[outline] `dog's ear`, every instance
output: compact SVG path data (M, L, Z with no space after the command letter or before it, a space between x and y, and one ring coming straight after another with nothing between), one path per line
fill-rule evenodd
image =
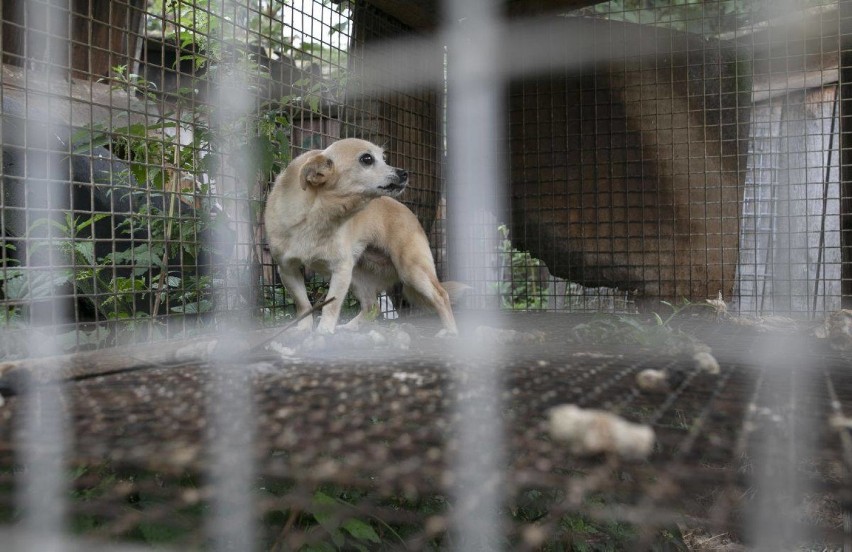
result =
M328 182L331 178L334 168L334 163L328 158L321 154L313 157L306 162L302 168L300 174L300 181L302 189L305 190L309 185L318 187Z

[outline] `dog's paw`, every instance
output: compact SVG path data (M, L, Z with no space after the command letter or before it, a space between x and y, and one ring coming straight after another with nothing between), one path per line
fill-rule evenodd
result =
M300 321L297 325L296 329L301 332L309 332L313 330L313 317L309 316Z
M335 333L335 327L332 325L323 324L321 321L317 328L317 333L323 335L331 335Z
M454 338L458 337L458 333L453 331L448 330L445 328L446 329L442 329L436 334L435 338Z
M361 327L361 321L356 318L350 321L345 324L339 326L339 330L340 329L347 331L358 331Z

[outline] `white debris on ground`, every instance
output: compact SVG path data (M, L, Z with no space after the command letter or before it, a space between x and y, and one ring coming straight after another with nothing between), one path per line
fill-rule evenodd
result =
M711 374L716 375L720 373L720 365L714 356L709 351L700 351L693 354L693 359L696 363L696 367L700 370L705 371Z
M605 411L593 409L583 409L571 403L552 408L549 413L549 433L556 440L567 443L571 452L576 455L585 456L600 454L609 454L628 460L642 460L648 457L654 448L655 436L651 427L630 422L614 414Z
M295 349L285 346L280 343L273 341L268 344L267 348L272 351L278 353L281 357L286 358L294 356L296 353Z
M852 350L852 310L847 309L843 309L830 314L825 320L822 325L816 328L815 333L816 337L822 339L827 339L830 347L835 350L840 351L848 351Z
M398 372L394 372L392 375L393 378L402 382L407 382L411 381L418 386L423 385L425 379L423 375L418 373Z
M785 333L798 332L800 329L800 325L795 319L787 317L775 315L761 316L737 315L732 315L728 309L728 304L724 301L721 290L715 299L706 299L706 303L714 309L717 320L727 319L734 324L751 328L763 333Z
M636 382L638 387L644 391L658 393L665 393L669 391L669 386L666 372L661 370L649 369L644 369L636 375Z
M410 348L412 340L410 331L413 327L409 324L402 324L392 323L386 324L363 324L361 331L353 331L340 329L334 334L321 334L314 332L286 332L266 345L267 350L277 353L286 361L305 354L368 351L380 350L389 351L405 351Z
M527 344L544 343L546 335L543 331L522 332L509 329L509 330L484 326L478 326L474 331L474 336L476 340L487 343L514 344Z
M380 346L387 344L387 340L384 335L380 332L376 330L370 330L367 335L375 345Z
M282 368L278 365L272 362L260 361L262 362L251 362L248 366L252 374L259 375L282 374Z
M847 430L852 429L852 419L846 417L841 414L836 413L829 416L829 426L836 430Z
M581 351L572 353L572 356L580 358L601 359L619 359L624 358L624 354L607 353Z
M209 339L190 343L176 350L174 354L175 361L179 362L192 361L199 358L210 358L219 343L216 339Z
M652 349L657 353L674 356L691 355L701 352L711 352L712 348L708 345L700 340L693 334L681 329L676 329L665 326L659 326L655 327L650 327L649 336L652 340L652 343L648 344L647 348Z
M772 315L773 316L759 316L755 317L747 316L734 316L729 319L734 324L750 328L755 330L760 333L790 333L788 334L798 333L801 329L798 322L792 318Z
M710 306L714 308L716 315L717 320L726 317L728 313L728 306L724 299L720 290L716 299L707 299L706 301Z

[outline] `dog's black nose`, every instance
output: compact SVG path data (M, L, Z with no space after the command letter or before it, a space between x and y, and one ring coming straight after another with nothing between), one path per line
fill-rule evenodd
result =
M399 183L402 184L408 181L408 173L406 170L402 169L396 169L396 174L399 179Z

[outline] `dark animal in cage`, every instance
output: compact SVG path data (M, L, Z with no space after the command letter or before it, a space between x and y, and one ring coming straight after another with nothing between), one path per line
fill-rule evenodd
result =
M48 113L32 107L28 111L23 103L5 96L2 105L3 129L3 179L4 237L14 243L20 238L19 248L22 258L26 242L22 239L35 221L48 216L50 212L67 212L74 216L90 217L94 213L110 214L116 216L113 221L101 220L94 223L92 236L96 239L95 254L100 257L112 251L112 241L117 249L128 248L128 240L114 235L112 229L134 211L134 204L144 200L140 195L138 186L127 165L114 157L108 149L101 147L86 148L85 152L69 153L73 128L66 125L47 125ZM68 178L71 184L70 193L67 186L57 187L51 197L39 200L36 196L38 184L50 185L46 180L54 177ZM45 203L36 213L26 211L40 203Z
M162 94L171 99L182 97L193 97L198 101L210 101L210 84L214 77L210 70L219 63L221 56L225 61L234 62L245 61L254 65L260 70L259 74L267 76L254 83L255 92L260 98L292 101L301 96L313 84L321 82L322 74L319 66L313 62L303 69L293 58L280 53L270 53L262 46L255 44L225 44L223 51L217 57L195 43L181 44L177 37L147 36L143 45L140 66L141 76L153 86L148 92ZM319 87L324 102L334 102L327 87Z
M46 226L55 224L63 227L64 238L73 238L91 244L90 250L78 244L74 250L82 255L64 262L81 269L95 269L98 262L111 256L114 264L110 270L117 276L126 276L159 260L140 256L131 263L122 265L115 260L118 255L128 254L149 239L148 224L133 224L131 219L163 217L169 210L168 200L161 191L148 189L137 182L128 164L107 148L73 141L77 129L64 122L56 122L45 109L28 105L6 94L2 104L2 171L0 185L3 218L2 235L7 257L22 265L33 267L50 264L49 253L46 249L33 250L31 238L48 234ZM178 216L195 217L195 206L178 200L175 205ZM86 301L81 301L79 309L81 321L94 320L97 316ZM181 258L171 254L164 263L175 270L192 269L182 266ZM151 312L150 303L139 295L135 302L137 312ZM210 260L205 250L200 250L195 265L209 264Z
M749 96L740 91L743 78L738 78L735 50L718 41L656 27L590 19L577 18L564 21L564 34L552 38L552 48L567 48L562 37L589 36L589 50L606 57L563 71L512 83L510 112L513 237L519 247L542 259L554 274L591 286L607 286L638 291L641 297L702 299L732 292L737 260L740 209L747 142Z

